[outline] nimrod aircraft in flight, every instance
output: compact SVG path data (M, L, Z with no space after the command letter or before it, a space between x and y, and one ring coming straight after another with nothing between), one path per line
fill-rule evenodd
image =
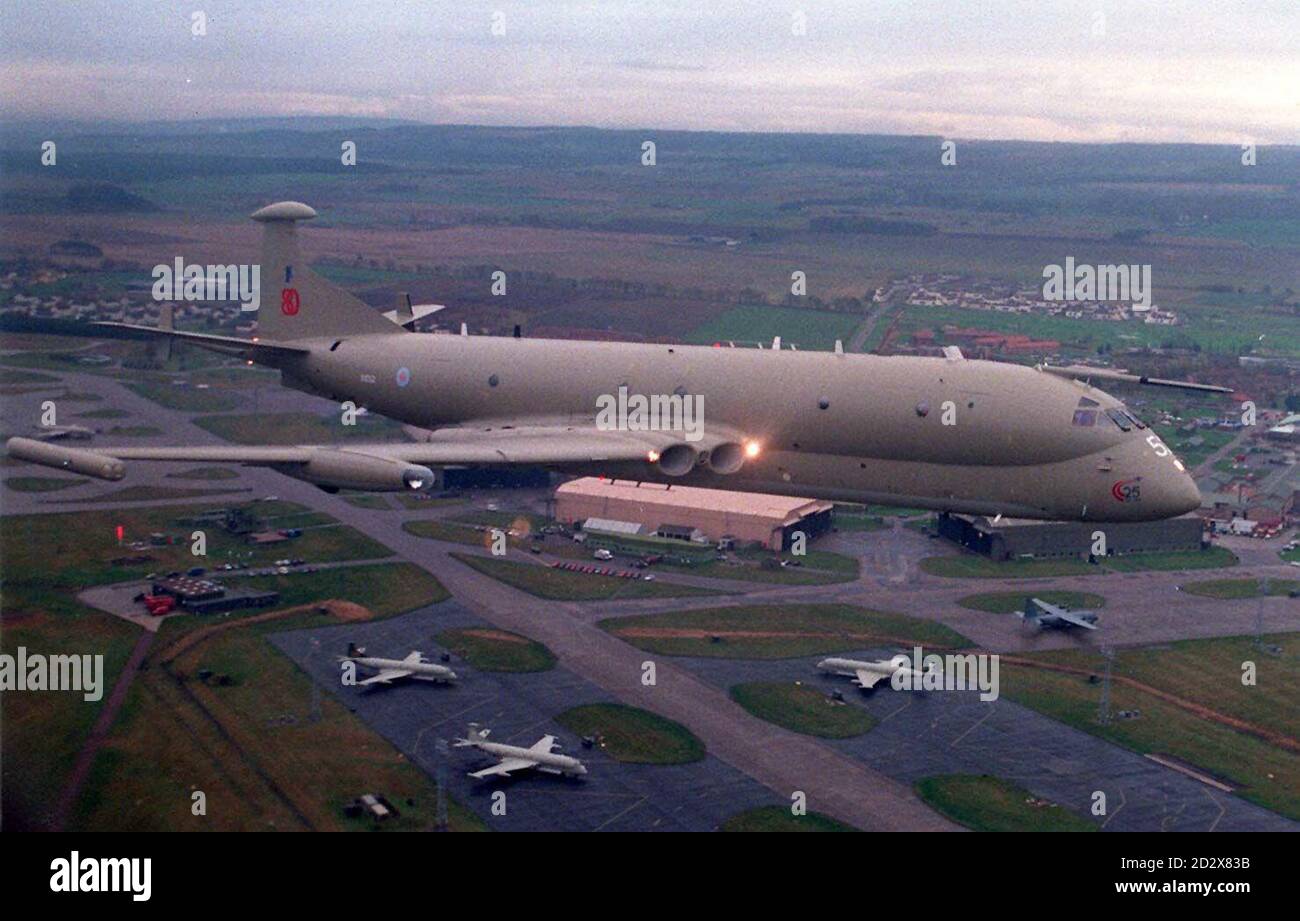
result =
M280 446L70 447L14 437L7 444L12 457L110 480L123 478L125 461L233 462L270 467L328 489L405 490L429 488L440 468L473 465L529 465L613 477L990 515L1103 522L1157 520L1184 514L1200 505L1196 485L1169 448L1122 404L1085 381L1097 378L1224 392L1224 388L1143 378L1089 367L1033 367L966 359L954 348L946 357L882 356L829 352L413 333L410 309L382 314L309 270L299 253L298 224L316 216L306 204L280 201L251 215L265 229L260 278L280 288L263 299L253 340L120 323L93 324L133 336L169 338L280 370L285 386L355 405L430 432L415 443ZM653 429L602 413L615 393L632 405L628 394L666 406L691 400L693 423Z

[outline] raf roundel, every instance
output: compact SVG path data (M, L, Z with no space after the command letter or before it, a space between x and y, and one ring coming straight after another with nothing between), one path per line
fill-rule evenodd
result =
M395 379L398 386L404 388L411 382L411 371L406 367L401 367L396 371Z

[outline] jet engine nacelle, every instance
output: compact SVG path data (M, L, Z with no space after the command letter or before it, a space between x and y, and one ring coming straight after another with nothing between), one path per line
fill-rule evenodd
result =
M658 452L657 466L661 472L669 476L683 476L699 467L706 468L715 473L726 475L735 473L743 467L748 455L743 445L732 441L713 443L707 441L699 446L683 442L675 443Z
M326 488L343 488L373 491L417 491L431 488L436 482L436 474L429 467L400 460L344 450L317 450L305 464L282 467L284 473Z
M657 464L660 471L669 476L682 476L692 471L695 467L699 458L699 452L695 447L683 442L679 442L668 447L659 452Z
M708 466L715 473L726 475L735 473L743 467L747 456L745 449L739 442L724 442L714 447L708 454Z

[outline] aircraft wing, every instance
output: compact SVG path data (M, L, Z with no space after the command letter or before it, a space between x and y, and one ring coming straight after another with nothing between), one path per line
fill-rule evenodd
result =
M476 772L471 772L468 776L476 779L480 779L491 776L509 776L510 772L536 767L538 762L522 758L507 758L490 767Z
M11 437L6 444L9 457L108 480L121 480L125 475L124 461L186 461L283 467L291 475L301 472L309 481L354 488L403 489L400 466L414 464L432 467L472 465L530 465L559 466L624 461L647 461L656 447L655 434L597 430L593 425L543 425L521 426L503 425L474 429L448 429L429 433L424 441L333 445L250 446L235 445L161 446L132 445L74 448L29 438Z
M876 684L890 676L880 672L868 671L864 669L860 669L855 672L858 685L865 690L873 688Z
M548 754L553 750L555 743L555 736L551 735L547 735L530 747L530 751L544 754Z
M1144 375L1137 375L1114 369L1085 366L1060 366L1038 365L1040 371L1063 377L1085 380L1095 379L1213 393L1229 394L1233 392L1232 388L1193 382L1148 377Z
M394 680L412 675L414 671L403 669L386 669L381 671L377 674L358 683L357 687L375 684L387 684Z
M591 421L572 423L555 421L505 420L496 424L447 428L426 433L421 441L384 446L385 452L409 462L433 465L478 464L556 464L638 460L645 461L650 453L678 439L655 432L602 431Z
M1076 614L1068 611L1058 609L1052 612L1054 616L1073 626L1077 626L1085 629L1092 630L1098 629L1096 625Z

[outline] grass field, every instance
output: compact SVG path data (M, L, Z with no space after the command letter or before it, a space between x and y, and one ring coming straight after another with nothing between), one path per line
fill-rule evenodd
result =
M877 645L960 647L969 645L969 640L941 624L903 615L838 604L815 604L807 605L749 605L689 610L604 619L597 626L641 649L667 655L766 659L789 658Z
M238 408L241 404L240 399L228 391L213 389L198 389L188 386L182 387L167 383L139 383L127 385L129 390L166 408L186 412L226 412Z
M623 762L653 764L680 764L702 760L705 755L705 746L685 726L649 711L621 704L605 703L575 707L558 715L555 721L573 733L596 738L601 749L615 759Z
M255 415L219 415L201 416L194 419L194 423L229 442L248 445L266 444L274 445L322 444L353 440L404 441L406 437L400 425L383 417L368 415L357 417L355 425L342 425L341 416L318 416L306 413L268 413Z
M193 528L176 525L176 518L198 512L192 505L29 516L6 516L0 529L0 573L3 577L1 648L10 655L20 644L33 653L103 653L105 693L117 679L139 632L138 627L78 603L75 593L86 587L140 577L147 571L189 567L195 563L188 540ZM56 798L101 706L71 694L6 695L0 766L7 828L37 828L47 823ZM284 577L285 603L316 600L331 594L374 606L380 613L395 612L447 596L437 581L413 566L369 566L350 573L328 569L309 576ZM307 531L295 545L297 550L341 559L356 551L365 556L387 555L387 549L351 529L339 526ZM111 566L112 558L138 553L118 546L113 529L119 523L131 539L157 531L173 534L179 542L142 551L154 559L130 566ZM228 550L249 551L245 544L215 527L207 530L210 555ZM116 754L109 748L96 765L92 785L113 779ZM147 758L138 765L137 784L159 781L158 762ZM200 618L185 616L166 621L159 638L199 624ZM258 503L265 514L294 514L302 509L289 503ZM112 812L121 812L118 799L103 800L97 827L107 827ZM194 742L185 735L158 744L172 754ZM250 551L263 563L284 550L278 547ZM156 726L147 719L139 731L155 735ZM202 749L189 751L189 759L203 759ZM77 813L89 822L89 811ZM188 817L188 791L183 810Z
M29 492L38 493L51 492L82 485L91 481L86 478L62 477L15 476L4 479L4 483L7 488L20 492Z
M5 517L0 533L0 556L6 588L26 587L47 592L72 592L88 586L143 577L147 572L216 565L226 560L239 558L253 565L266 565L289 552L313 562L384 558L392 554L388 548L348 526L342 525L321 514L309 520L325 526L307 527L302 536L287 544L254 547L214 524L200 528L179 522L202 511L198 507L182 505ZM289 502L262 502L247 506L277 527L305 509ZM114 528L121 524L127 541L142 539L155 532L169 535L176 542L135 552L118 545ZM201 529L206 534L207 557L195 557L191 551L192 533ZM109 565L112 559L139 554L150 556L148 561L122 566Z
M1161 753L1179 758L1234 786L1240 795L1285 815L1300 819L1300 754L1271 743L1267 736L1227 726L1117 679L1111 682L1111 711L1136 711L1136 719L1114 719L1103 726L1097 720L1100 686L1089 683L1085 676L1003 663L1002 693L1008 698L1082 730L1142 753ZM1112 668L1113 678L1133 680L1257 727L1263 732L1296 738L1295 700L1300 699L1300 634L1281 634L1264 638L1280 652L1259 648L1249 636L1181 641L1161 646L1117 648ZM1031 659L1100 672L1103 663L1098 655L1078 649L1033 654ZM1258 677L1253 685L1242 684L1243 663L1254 662Z
M1253 579L1238 579L1234 580L1209 580L1187 583L1181 586L1181 590L1190 594L1221 599L1234 599L1257 598L1263 596L1261 581ZM1300 589L1300 580L1268 579L1267 584L1268 590L1267 594L1271 596L1285 596Z
M864 710L842 701L837 701L815 689L791 682L752 682L732 686L729 690L730 697L753 715L787 729L804 734L826 738L849 738L864 734L876 725L877 720Z
M347 503L356 507L375 510L390 510L392 507L385 496L381 494L365 493L341 493L340 497Z
M25 584L14 584L14 569L6 560L0 636L0 652L13 656L21 645L31 654L103 654L104 694L98 702L88 702L76 693L5 693L4 698L4 731L0 738L0 788L6 831L34 830L49 826L58 794L81 747L128 658L140 631L129 623L75 602L71 590L55 591L30 578ZM5 539L12 533L6 525Z
M793 815L789 808L778 806L765 806L749 810L727 819L718 830L725 832L776 832L780 833L825 832L856 832L856 829L816 812L811 812L801 816Z
M564 571L538 564L528 564L467 554L453 553L453 557L481 572L526 592L550 600L564 600L577 601L633 598L690 596L720 594L708 589L659 581L647 582L640 579L624 579Z
M322 569L310 574L298 573L249 577L231 580L235 584L240 584L261 590L276 590L281 596L277 608L310 603L323 598L336 598L362 605L381 617L393 615L443 601L451 596L434 576L411 563L385 563L379 564Z
M1288 332L1288 317L1270 315L1258 310L1249 313L1249 323L1233 323L1225 319L1223 308L1206 308L1183 303L1177 308L1185 322L1174 328L1130 322L1105 322L1059 316L1011 314L955 307L907 305L897 309L899 338L904 341L917 329L940 329L945 325L980 328L998 332L1020 333L1038 339L1055 339L1070 347L1093 353L1102 344L1117 349L1132 346L1160 347L1167 344L1189 347L1198 346L1205 351L1235 355L1248 353L1258 345L1259 336L1264 335L1270 343L1269 349L1288 355L1300 354L1293 332ZM887 318L877 326L887 326L891 320Z
M1238 437L1235 433L1211 429L1199 428L1190 433L1185 433L1172 426L1156 424L1151 427L1175 454L1191 469L1198 467L1213 453Z
M979 831L1022 831L1039 832L1096 831L1097 826L1059 805L1041 800L1017 785L995 776L954 774L926 777L916 782L914 788L921 799L945 816L966 827Z
M428 539L480 547L489 549L492 541L492 534L487 531L479 531L466 525L434 519L422 519L403 522L402 529L410 534Z
M514 633L493 628L464 628L444 631L435 638L437 642L478 670L494 672L536 672L549 670L555 666L556 658L545 645Z
M655 571L686 573L705 577L763 583L794 585L818 585L852 581L858 577L858 559L827 551L810 551L798 557L785 553L775 554L768 550L741 550L735 554L744 562L740 564L715 559L689 564L665 561L655 564ZM799 564L768 568L761 563L767 559L780 559L788 562L796 560Z
M1053 604L1074 610L1099 608L1105 604L1105 600L1102 596L1090 593L1048 590L1048 591L988 593L964 596L956 601L958 605L965 608L990 613L1013 613L1024 610L1025 600L1030 597L1035 597Z
M550 523L545 517L539 515L506 511L474 510L474 511L456 515L451 520L458 523L516 530L521 533L529 533L536 532Z
M98 409L73 414L76 418L85 419L118 419L125 418L131 415L129 412L116 408L106 407Z
M293 626L328 625L336 619L316 616L248 625L217 632L164 665L159 662L167 643L161 635L149 669L141 673L77 804L75 827L86 829L242 831L265 830L419 830L433 827L436 815L435 783L331 695L314 695L310 679L266 640L264 634ZM399 810L399 816L381 824L344 816L343 807L361 792L381 793ZM454 800L448 801L449 827L453 830L483 830L483 823ZM203 790L208 810L205 816L191 815L191 793ZM204 668L227 678L228 683L205 682L195 677ZM320 719L313 719L313 701L318 699Z
M395 494L399 506L409 510L419 510L463 504L466 500L459 498L448 498L421 493L413 494L408 492Z
M865 514L841 512L837 510L833 515L832 522L835 528L842 531L858 532L882 530L890 526L883 517Z

